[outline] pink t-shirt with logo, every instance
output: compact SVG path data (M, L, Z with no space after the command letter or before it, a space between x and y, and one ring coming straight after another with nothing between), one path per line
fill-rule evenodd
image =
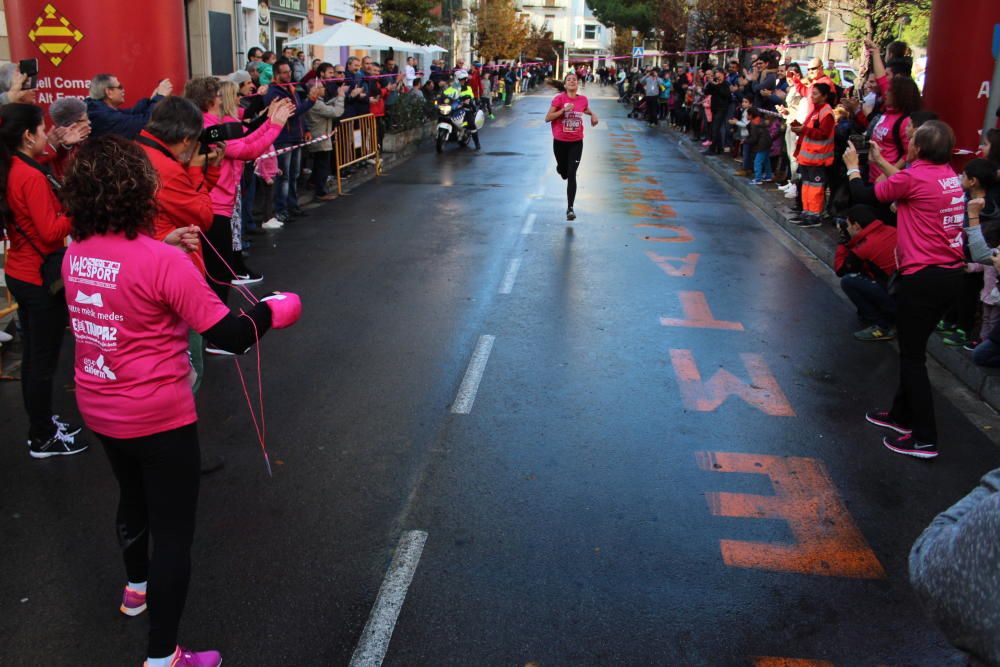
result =
M897 260L901 273L908 275L930 266L957 268L964 266L963 229L965 203L961 180L948 164L939 165L918 159L907 168L882 181L875 184L875 195L881 202L897 202Z
M87 426L96 433L116 438L137 438L185 426L197 420L191 383L188 350L188 330L204 332L230 314L183 251L144 235L130 241L120 234L90 237L69 245L62 267L71 327L76 341L75 374L77 403Z
M551 107L561 109L567 103L573 104L574 109L565 113L551 122L552 133L554 138L559 141L570 142L582 141L584 137L584 121L586 117L583 111L589 107L587 96L579 95L571 98L567 93L560 93L552 100Z

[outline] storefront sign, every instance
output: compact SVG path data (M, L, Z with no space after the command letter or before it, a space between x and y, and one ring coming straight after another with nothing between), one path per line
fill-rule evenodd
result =
M270 0L270 7L273 12L284 13L302 16L306 16L308 7L306 0Z
M162 78L171 78L176 91L182 89L187 76L184 11L182 3L159 1L144 4L142 12L136 12L134 3L127 0L18 0L6 3L6 16L11 58L15 62L21 59L38 58L37 101L46 106L62 96L84 97L88 94L90 79L98 72L113 73L129 91L128 105L150 95Z
M353 20L355 16L354 4L352 0L322 0L321 9L321 13L328 16Z

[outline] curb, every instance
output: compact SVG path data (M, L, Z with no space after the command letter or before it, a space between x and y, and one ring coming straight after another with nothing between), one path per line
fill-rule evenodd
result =
M765 215L832 269L837 243L835 236L827 227L803 229L790 222L792 213L788 206L773 196L771 191L749 186L744 179L736 176L727 166L733 162L727 152L719 159L707 159L689 139L680 136L672 130L666 129L665 134L678 140L678 145L687 156L700 164L715 177L727 184L759 209ZM945 346L939 336L932 335L927 346L928 354L984 402L994 410L1000 412L1000 370L984 368L973 364L970 355L963 350Z

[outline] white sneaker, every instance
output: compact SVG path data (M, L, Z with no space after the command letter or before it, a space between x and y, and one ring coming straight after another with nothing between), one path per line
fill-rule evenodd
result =
M228 351L213 347L207 346L204 351L208 354L219 356L237 356L233 353Z
M790 188L785 191L785 198L791 199L795 199L797 196L797 189L796 184L792 183Z
M12 336L4 331L0 331L0 344L9 342L13 340L13 336Z
M778 189L782 191L787 191L787 190L792 184L791 182L785 183L787 184L777 186L777 190Z
M283 228L284 224L276 218L272 218L265 222L260 227L265 230L275 230Z

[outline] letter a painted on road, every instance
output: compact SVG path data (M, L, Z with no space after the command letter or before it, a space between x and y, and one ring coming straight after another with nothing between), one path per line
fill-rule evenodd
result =
M744 382L728 371L721 368L707 381L703 380L690 350L672 349L669 354L679 385L684 405L689 409L704 412L713 412L726 401L729 396L736 396L754 407L771 416L792 417L796 414L761 355L746 353L740 355L750 377L750 383Z
M723 559L727 566L814 575L871 579L880 579L886 576L883 568L842 502L835 486L821 462L815 459L726 452L700 452L695 455L700 468L714 472L768 475L774 490L773 496L723 492L705 495L713 516L753 519L785 520L796 541L791 544L727 540L720 541Z
M697 253L691 253L683 257L671 257L659 255L651 251L647 251L646 255L664 271L668 276L675 277L693 277L700 255ZM674 263L680 263L680 266L675 265Z

